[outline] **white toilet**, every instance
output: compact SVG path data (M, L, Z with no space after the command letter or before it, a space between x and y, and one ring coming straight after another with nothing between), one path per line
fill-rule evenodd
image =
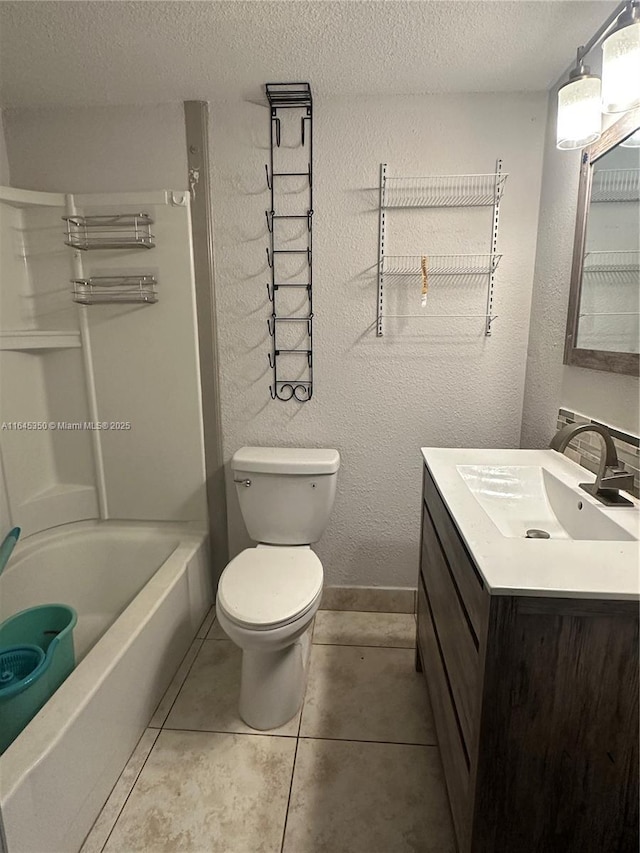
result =
M243 651L239 716L251 727L260 730L276 729L296 715L303 700L311 642L310 629L321 599L323 587L323 565L309 546L320 538L327 524L334 501L340 457L336 450L244 447L233 456L231 464L242 513L249 535L260 545L244 550L225 567L219 582L216 604L217 618L224 631Z

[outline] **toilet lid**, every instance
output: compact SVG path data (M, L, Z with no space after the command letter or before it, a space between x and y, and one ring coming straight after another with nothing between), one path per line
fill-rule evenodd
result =
M256 628L272 628L289 623L309 609L322 588L323 580L322 564L314 552L308 547L262 547L246 549L231 561L222 573L218 589L218 601L227 616L239 625Z

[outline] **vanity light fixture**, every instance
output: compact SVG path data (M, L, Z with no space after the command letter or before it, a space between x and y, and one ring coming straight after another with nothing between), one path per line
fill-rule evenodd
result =
M566 150L582 148L594 142L602 135L602 113L622 113L640 106L640 0L623 0L586 44L578 48L576 65L570 73L568 82L558 88L557 131L557 148ZM584 65L584 59L596 45L601 43L603 48L602 81ZM627 147L634 147L639 144L630 138L627 142Z
M614 28L607 36L602 45L603 54L602 77L602 110L606 113L621 113L640 105L640 0L633 0L620 16Z
M557 135L557 148L565 150L582 148L597 140L601 134L601 83L600 78L590 73L590 68L584 65L583 58L585 54L585 47L579 47L577 53L576 67L571 71L569 81L558 90Z

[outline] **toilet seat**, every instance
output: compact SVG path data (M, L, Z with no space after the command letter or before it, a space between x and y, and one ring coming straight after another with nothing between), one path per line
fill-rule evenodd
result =
M246 548L227 565L221 576L217 597L218 606L231 621L240 626L257 630L274 629L288 624L300 618L315 606L322 591L323 581L323 571L321 561L309 547L271 547Z

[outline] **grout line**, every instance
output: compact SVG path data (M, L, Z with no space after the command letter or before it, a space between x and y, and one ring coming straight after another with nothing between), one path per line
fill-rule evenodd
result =
M331 740L340 743L347 743L351 741L354 743L384 743L390 746L428 746L434 749L438 749L438 743L420 743L419 741L403 740L371 740L370 738L348 737L327 737L320 735L287 735L271 734L271 729L265 729L265 731L245 732L237 732L221 731L218 729L171 729L167 728L162 730L169 732L184 732L188 734L231 735L237 735L251 737L277 737L301 740Z
M300 740L311 740L345 742L370 743L377 743L391 745L423 746L425 747L438 748L438 743L431 743L379 740L368 739L353 737L334 737L294 734L287 735L283 734L274 734L273 730L269 730L250 732L241 732L204 729L167 728L163 731L173 732L223 734L254 737L273 737L286 738Z
M402 651L415 650L415 642L410 646L386 646L376 645L356 644L334 643L314 643L313 646L325 646L338 647L348 649L368 648L383 649L387 649L397 651Z
M238 731L214 729L206 729L200 728L196 729L192 729L180 727L171 727L165 726L162 730L170 732L201 733L222 734L256 736L260 737L262 736L295 739L299 736L295 733L289 734L285 734L274 732L274 730L257 730L248 732L244 731Z
M396 741L376 740L364 739L352 737L346 738L301 735L298 739L305 740L330 741L346 743L347 742L362 743L381 744L397 746L415 746L439 749L438 743L401 742Z
M326 646L334 646L352 648L376 648L399 649L415 649L415 643L405 646L374 644L370 643L368 644L360 643L356 644L332 642L314 642L313 645Z
M161 730L165 728L165 725L175 704L179 697L189 675L192 669L205 641L204 638L195 638L189 647L178 668L176 674L187 656L193 644L199 641L200 643L191 663L187 670L184 678L169 709L166 714L163 722L158 728ZM171 685L171 683L167 689L168 690Z
M216 620L217 615L215 611L215 602L213 603L205 616L197 630L196 635L193 639L205 639L207 635L211 629ZM212 610L214 611L213 618L211 624L204 635L200 637L200 632L205 624Z
M150 729L152 731L156 732L153 743L146 756L138 773L133 781L122 806L113 822L113 824L101 849L101 853L105 850L112 835L121 816L136 785L139 778L142 773L151 754L155 748L156 744L161 732L161 729Z
M288 797L282 835L282 840L280 848L280 853L283 853L287 827L289 810L291 802L297 755L298 747L300 739L298 735L296 742L292 767L291 777Z

